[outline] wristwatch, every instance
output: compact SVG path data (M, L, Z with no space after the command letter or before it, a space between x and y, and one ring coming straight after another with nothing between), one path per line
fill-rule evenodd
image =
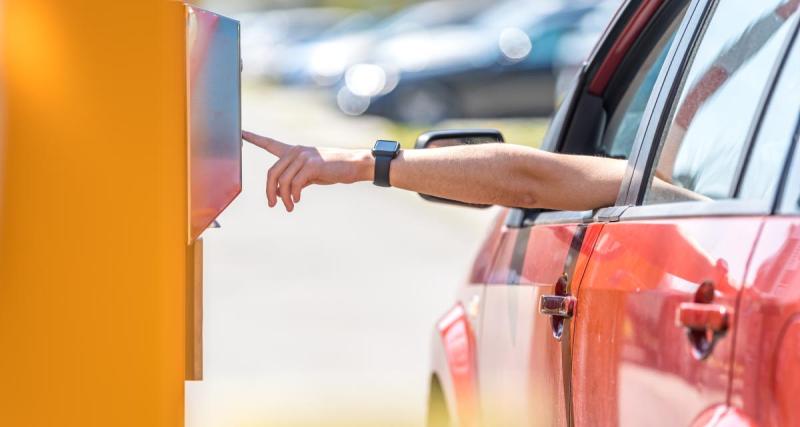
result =
M374 177L373 182L375 185L383 187L391 187L390 180L390 164L393 159L397 157L401 147L399 143L395 141L383 140L377 140L372 150L372 154L375 159Z

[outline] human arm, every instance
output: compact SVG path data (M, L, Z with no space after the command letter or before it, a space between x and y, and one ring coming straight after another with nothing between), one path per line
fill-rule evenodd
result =
M557 154L531 148L507 144L481 144L438 148L423 150L404 150L391 162L390 179L394 187L473 204L492 204L514 207L568 210L587 210L614 204L626 166L625 160L586 156ZM272 139L245 132L243 138L280 158L270 169L267 180L267 198L270 206L276 206L278 196L290 212L299 201L303 188L312 184L352 183L360 181L373 181L374 160L369 150L331 149L288 145Z

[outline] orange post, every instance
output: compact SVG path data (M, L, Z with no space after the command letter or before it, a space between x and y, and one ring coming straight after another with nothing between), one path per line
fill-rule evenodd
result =
M163 0L107 1L0 0L1 68L0 104L4 113L0 137L5 149L0 161L0 426L182 426L186 364L187 265L195 265L187 246L187 166L185 40L185 12L181 4Z

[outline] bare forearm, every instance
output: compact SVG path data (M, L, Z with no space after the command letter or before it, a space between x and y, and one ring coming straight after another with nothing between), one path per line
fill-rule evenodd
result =
M391 163L391 179L394 186L409 190L470 203L499 205L516 207L581 210L613 205L616 198L625 168L625 163L618 160L593 157L554 154L526 147L502 144L461 146L422 150L405 151Z
M404 150L392 163L390 171L393 186L409 190L469 203L511 206L532 206L535 198L531 187L526 185L527 179L524 166L516 147L509 148L500 144L487 144L479 146L459 146L421 150Z

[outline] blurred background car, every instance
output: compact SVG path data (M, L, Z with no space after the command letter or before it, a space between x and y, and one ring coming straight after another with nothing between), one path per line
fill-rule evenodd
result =
M569 57L561 46L562 40L574 33L585 33L578 40L596 39L600 32L581 23L586 16L600 14L610 16L611 10L592 2L570 2L563 5L554 2L511 0L499 4L467 25L442 27L396 37L386 41L377 47L370 63L356 64L348 69L344 84L337 95L338 106L347 114L374 114L409 123L430 124L451 118L546 116L552 112L555 105L559 67L572 67L584 59L592 45L569 49Z
M312 39L278 50L272 67L264 70L264 75L280 83L291 84L306 84L315 83L321 86L330 86L340 81L344 73L351 65L364 61L377 47L382 41L400 34L443 25L461 23L469 20L484 9L490 0L435 0L412 5L380 20L374 18L372 22L364 18L346 20L340 28ZM378 6L376 14L380 15L383 9Z
M620 0L507 0L496 2L489 0L435 0L409 4L390 13L392 3L378 3L365 8L310 7L276 11L241 14L245 70L250 75L284 85L306 85L333 88L332 97L340 110L348 115L375 115L410 124L431 124L455 118L547 116L553 111L562 93L593 46Z

